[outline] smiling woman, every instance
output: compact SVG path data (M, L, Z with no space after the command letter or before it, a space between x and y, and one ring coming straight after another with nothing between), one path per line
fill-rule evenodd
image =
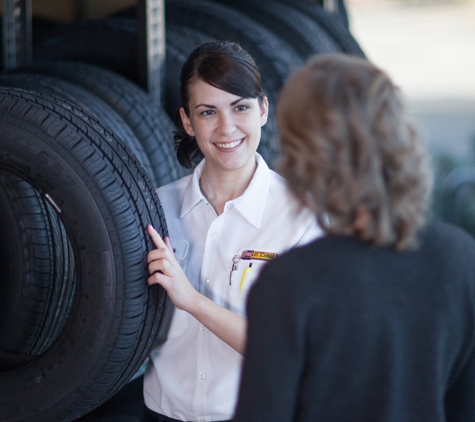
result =
M287 190L284 180L271 170L256 151L259 145L262 127L267 121L268 101L263 91L259 71L251 56L236 43L221 41L209 41L199 46L192 52L183 66L181 74L181 105L179 109L178 131L175 135L178 159L183 164L194 168L193 174L158 189L171 237L163 239L149 226L149 232L157 249L148 253L149 284L159 284L166 289L175 307L165 342L153 350L144 379L145 417L147 421L230 421L235 406L242 354L246 340L245 300L250 287L266 262L255 257L274 256L294 246L306 243L321 234L314 217L306 210L302 210ZM248 251L259 251L255 256Z
M184 129L188 135L195 138L198 148L206 158L206 168L201 175L201 189L218 214L222 213L228 195L217 197L218 190L214 180L221 182L229 177L233 185L234 196L239 196L243 193L253 176L256 166L254 156L260 141L261 127L267 122L268 108L267 98L262 99L262 106L257 98L243 98L217 88L199 79L194 83L189 102L189 117L182 106L180 112Z

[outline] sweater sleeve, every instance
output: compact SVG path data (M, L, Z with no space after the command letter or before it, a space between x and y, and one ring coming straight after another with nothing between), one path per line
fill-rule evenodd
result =
M288 422L294 420L297 400L305 353L305 308L297 299L298 293L289 287L294 283L288 281L292 274L285 274L279 266L268 265L263 271L258 282L252 288L247 302L248 318L248 341L245 355L238 401L234 420L238 422Z
M446 414L448 422L471 422L475 421L475 407L474 403L475 391L475 351L472 352L465 365L461 374L446 395L445 400Z

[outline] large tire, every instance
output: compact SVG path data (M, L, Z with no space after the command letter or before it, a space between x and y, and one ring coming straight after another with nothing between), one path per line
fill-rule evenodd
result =
M129 26L128 19L124 22L118 19L111 20L105 19L85 19L66 24L58 25L49 32L35 33L35 41L33 45L33 56L35 61L56 60L64 60L82 62L92 64L119 74L138 84L139 76L138 53L136 34L137 36L137 22Z
M338 10L337 14L331 13L324 11L330 14L334 19L338 19L341 24L349 31L349 21L347 9L344 0L337 0L337 4ZM278 1L289 4L289 5L299 7L301 4L308 5L313 8L317 7L323 10L323 0L278 0Z
M365 57L365 55L358 43L353 37L350 32L348 22L346 11L343 1L339 1L339 8L341 12L339 15L327 12L322 6L322 5L312 1L306 0L275 0L275 1L287 4L296 9L299 10L319 24L334 40L340 47L343 53L349 54L361 57Z
M122 139L137 157L154 183L158 184L154 171L147 154L145 152L141 143L125 121L111 106L95 95L91 92L66 81L46 75L30 73L22 73L18 70L11 73L0 75L0 86L21 88L23 89L42 92L60 97L74 104L88 113L96 117L105 124L121 139Z
M15 354L0 353L0 407L3 422L31 422L72 421L98 406L114 394L131 378L151 350L161 324L166 294L158 285L151 288L147 285L147 269L146 254L153 246L146 232L146 224L153 224L163 236L168 233L159 201L149 178L128 148L95 118L62 99L40 93L0 88L0 167L24 179L49 200L58 213L67 233L74 255L77 277L70 316L58 338L43 352L24 365L15 361Z
M293 46L295 50L299 52L300 56L304 59L313 54L325 54L341 52L341 48L329 34L317 22L301 12L301 11L286 4L271 0L260 0L257 2L253 0L241 0L237 2L233 0L214 0L217 2L228 6L237 10L258 22Z
M48 75L65 80L92 93L107 104L120 115L129 126L141 144L151 164L158 186L167 184L189 173L178 163L174 148L173 137L174 125L164 109L153 104L149 96L137 85L124 77L101 67L87 63L59 60L52 61L38 62L22 71Z

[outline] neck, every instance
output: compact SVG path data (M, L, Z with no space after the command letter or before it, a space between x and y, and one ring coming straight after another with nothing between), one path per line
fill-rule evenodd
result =
M225 203L242 195L247 188L252 179L258 164L253 161L247 167L234 171L221 171L207 167L204 169L200 179L200 188L203 194L215 210L218 215L223 214Z

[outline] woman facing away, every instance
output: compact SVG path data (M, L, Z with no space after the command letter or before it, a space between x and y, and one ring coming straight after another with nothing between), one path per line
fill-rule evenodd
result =
M399 90L384 72L365 60L343 55L315 57L290 77L280 96L277 108L277 121L280 129L283 155L280 168L299 202L312 209L322 226L325 236L280 256L265 268L251 290L248 299L248 337L235 422L475 422L475 240L459 228L442 223L426 223L432 180L427 153L409 121Z
M246 317L244 308L248 290L264 265L289 248L309 242L322 233L314 216L309 210L303 210L289 192L283 179L270 169L256 151L260 140L261 128L267 121L269 103L263 91L259 72L253 59L236 43L211 40L196 48L184 63L181 74L181 100L179 128L175 138L178 144L177 154L181 163L189 167L202 157L192 174L157 190L170 233L170 240L161 238L153 228L147 228L157 248L148 254L150 284L158 283L165 288L175 307L166 342L152 350L144 379L145 421L225 421L231 419L235 407L243 352L246 341Z

